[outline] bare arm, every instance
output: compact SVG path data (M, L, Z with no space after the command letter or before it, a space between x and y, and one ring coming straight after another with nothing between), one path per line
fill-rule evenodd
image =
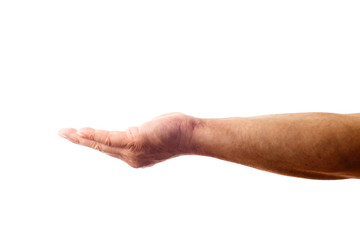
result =
M276 173L293 176L318 179L360 178L360 118L353 115L347 115L327 113L298 113L296 114L283 114L244 118L212 119L204 119L195 133L195 138L198 154L210 156Z
M201 119L177 113L161 116L138 127L133 127L124 132L96 130L88 128L78 131L74 129L61 129L60 135L76 143L96 149L123 160L133 167L145 167L176 156L188 154L195 154L213 157L284 175L316 179L333 179L360 178L360 114L308 113L280 114L254 117L217 119Z

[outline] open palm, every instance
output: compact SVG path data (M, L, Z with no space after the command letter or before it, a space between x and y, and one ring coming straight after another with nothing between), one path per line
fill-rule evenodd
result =
M163 115L157 117L151 121L145 123L138 127L131 127L124 131L113 131L97 130L90 128L83 128L78 130L71 128L64 128L59 131L59 135L75 143L95 149L109 155L123 160L131 166L136 168L150 166L170 158L183 154L187 154L192 152L191 147L191 142L193 131L198 123L196 118L180 113L171 113Z

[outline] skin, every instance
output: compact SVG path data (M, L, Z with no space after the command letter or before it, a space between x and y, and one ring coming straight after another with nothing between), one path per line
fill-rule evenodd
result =
M306 113L280 114L254 117L213 119L202 119L180 113L170 113L158 117L137 127L132 127L124 131L109 131L84 128L78 130L71 128L64 128L59 131L59 135L77 144L92 148L114 157L121 159L134 168L147 167L177 156L193 154L213 157L224 160L279 174L296 177L327 180L354 178L360 178L360 114Z

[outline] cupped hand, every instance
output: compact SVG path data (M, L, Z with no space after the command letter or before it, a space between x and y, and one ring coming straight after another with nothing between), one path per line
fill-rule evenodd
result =
M192 138L193 132L199 123L199 119L180 113L172 113L159 116L150 121L145 123L138 127L131 127L124 131L113 131L97 130L90 128L83 128L78 130L71 128L64 128L59 131L59 135L77 144L92 148L109 155L120 159L124 161L134 168L145 167L153 165L164 160L184 154L188 154L192 153Z

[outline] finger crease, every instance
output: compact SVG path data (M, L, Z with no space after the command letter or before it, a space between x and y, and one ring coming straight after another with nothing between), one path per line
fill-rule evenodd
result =
M110 135L106 136L105 140L105 144L109 146L112 146L112 144L110 136L108 136Z

